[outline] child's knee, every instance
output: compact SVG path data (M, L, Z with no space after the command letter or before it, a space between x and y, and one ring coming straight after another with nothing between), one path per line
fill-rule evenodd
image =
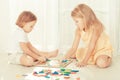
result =
M96 65L101 68L105 68L110 66L111 62L111 58L108 56L106 56L102 55L104 56L99 56L96 61Z
M23 66L25 66L30 67L28 66L33 66L34 61L32 57L28 56L22 56L20 61Z

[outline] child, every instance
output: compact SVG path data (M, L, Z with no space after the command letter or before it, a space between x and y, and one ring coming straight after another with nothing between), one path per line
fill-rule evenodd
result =
M57 56L58 50L53 51L49 52L43 52L39 51L35 48L32 45L28 40L27 35L27 33L31 32L34 27L35 23L36 23L37 19L35 15L29 11L23 11L19 16L17 22L16 21L17 28L14 34L14 39L15 37L14 44L14 51L12 55L11 56L11 63L20 64L26 66L32 66L36 64L38 62L39 64L39 62L41 63L46 61L46 58L54 57Z
M92 64L96 65L101 68L105 68L109 66L110 66L112 58L112 49L113 51L111 44L109 40L109 38L105 32L104 31L104 27L102 23L98 20L91 8L84 4L80 4L72 11L71 15L76 24L77 28L75 33L75 37L72 47L67 53L64 58L66 59L71 58L75 58L79 61L78 62L76 65L79 67L82 67L87 65L88 64ZM84 44L83 47L79 48L77 47L82 40Z

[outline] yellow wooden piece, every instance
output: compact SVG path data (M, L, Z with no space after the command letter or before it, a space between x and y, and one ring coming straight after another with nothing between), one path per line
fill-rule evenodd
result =
M16 78L21 78L22 76L20 74L16 74Z

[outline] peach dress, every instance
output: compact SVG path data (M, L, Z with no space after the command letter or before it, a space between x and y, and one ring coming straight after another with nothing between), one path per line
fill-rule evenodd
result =
M108 36L105 32L102 32L97 42L94 50L88 61L88 64L95 64L96 58L101 55L106 55L110 57L112 57L112 55L113 49ZM77 52L76 53L76 57L78 61L82 61L86 55L87 49L88 49L88 45L90 41L92 34L93 30L92 29L87 32L82 31L81 36L80 42L82 39L82 41L84 45L84 47L78 48Z

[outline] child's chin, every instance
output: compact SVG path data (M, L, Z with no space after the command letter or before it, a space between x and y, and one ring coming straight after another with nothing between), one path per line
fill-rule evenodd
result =
M26 33L30 33L32 31L26 31Z

